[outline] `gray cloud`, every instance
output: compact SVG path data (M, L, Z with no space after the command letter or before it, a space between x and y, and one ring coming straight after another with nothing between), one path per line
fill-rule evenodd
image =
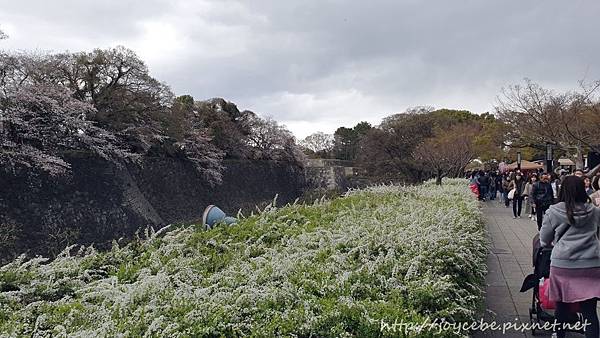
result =
M333 0L280 1L276 0L130 1L37 1L3 2L0 25L12 38L0 42L4 48L74 50L123 44L137 51L146 61L156 77L170 84L177 94L189 93L199 99L220 96L236 102L242 109L250 109L284 122L300 137L320 129L331 133L337 126L354 124L364 119L376 124L382 117L415 105L468 109L475 112L490 110L500 89L528 77L547 86L559 89L572 89L581 78L600 79L600 45L598 41L600 3L581 0L567 2L556 0L542 2L457 0L453 1L403 1L379 0L366 2Z

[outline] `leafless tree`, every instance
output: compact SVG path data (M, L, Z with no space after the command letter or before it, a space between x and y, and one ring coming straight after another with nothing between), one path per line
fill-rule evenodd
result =
M413 153L414 158L421 163L425 171L431 172L436 177L436 184L441 184L444 177L458 175L463 172L465 167L475 158L476 154L475 147L473 143L474 138L477 132L477 126L474 124L459 124L448 130L438 130L434 137L428 138L418 146Z
M585 146L597 152L600 152L600 81L596 81L591 83L587 83L582 80L580 83L581 91L573 94L573 99L566 112L562 115L565 127L570 136L575 140L580 142Z
M264 119L254 116L251 121L251 132L247 139L248 144L251 148L255 159L268 159L284 161L290 161L300 163L304 162L304 155L296 143L293 134L283 126L278 124L276 121L270 118Z
M597 147L597 129L591 128L591 123L597 119L598 112L594 110L599 104L593 97L599 86L592 87L589 91L558 93L544 88L526 78L525 85L514 85L504 89L501 96L498 100L497 111L498 117L509 126L509 137L516 147L532 147L542 149L546 143L551 143L563 150L574 159L578 168L583 167L583 153L586 148Z

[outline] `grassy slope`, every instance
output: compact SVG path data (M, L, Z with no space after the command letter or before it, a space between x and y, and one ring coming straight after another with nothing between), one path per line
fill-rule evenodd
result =
M218 228L208 232L192 227L178 229L161 238L135 242L107 253L91 251L74 256L66 255L48 264L39 259L26 262L18 260L0 269L0 335L31 335L32 331L75 336L144 336L234 336L241 335L266 336L287 335L310 336L376 336L380 334L380 321L393 322L397 319L420 321L425 317L464 320L474 317L481 296L485 267L485 235L478 207L463 181L450 181L442 187L427 184L417 187L380 187L350 193L347 197L308 205L294 205L279 209L269 208L259 215L244 219L236 226Z

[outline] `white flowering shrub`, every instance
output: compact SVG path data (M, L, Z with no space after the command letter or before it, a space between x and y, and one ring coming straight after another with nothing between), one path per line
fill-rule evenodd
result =
M103 253L87 248L76 253L70 248L52 262L39 258L26 261L22 258L0 268L0 336L67 337L148 337L293 336L298 337L381 336L398 334L380 331L380 322L409 321L420 322L427 317L459 321L473 319L480 304L485 273L486 237L478 204L463 180L447 180L442 187L429 183L415 187L382 186L348 192L345 197L329 201L317 201L312 205L291 205L278 209L269 207L260 214L243 219L237 225L204 231L201 226L178 228L161 237L150 233L146 239ZM452 334L429 332L423 336L447 336Z

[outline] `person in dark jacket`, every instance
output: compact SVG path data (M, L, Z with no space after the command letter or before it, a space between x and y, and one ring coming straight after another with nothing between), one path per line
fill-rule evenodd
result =
M497 189L501 197L503 196L504 192L503 193L502 180L502 175L501 175L498 173L496 173L495 177L494 177L496 189Z
M586 192L588 195L589 196L593 194L594 193L594 189L592 187L592 181L589 177L585 177L584 180L586 191Z
M480 175L478 179L478 186L480 194L480 200L481 200L485 201L488 194L489 188L489 177L487 173L480 172Z
M495 172L490 172L489 177L489 196L490 200L495 200L495 199L497 195L496 176Z
M545 213L553 203L554 199L553 189L549 181L550 179L549 174L544 174L539 181L532 185L531 196L533 204L536 210L536 217L537 221L538 231L541 229L544 215Z
M508 194L510 190L509 188L510 184L510 175L505 173L502 178L502 182L503 196L506 208L507 206L507 209L510 205L510 199L508 198Z
M521 173L517 172L514 179L510 182L509 187L509 191L515 188L515 192L513 198L513 218L520 218L521 216L522 204L524 196L523 193L525 188L526 182Z
M589 199L582 179L575 176L568 176L562 183L558 203L551 206L545 215L540 233L540 244L545 247L554 244L551 256L550 272L549 276L550 282L548 295L550 300L556 302L555 318L558 324L567 323L569 316L569 303L579 303L581 313L586 324L585 337L599 338L599 324L596 307L597 301L600 296L600 242L598 236L600 221L600 209L588 203ZM557 337L564 337L565 333L559 324Z

